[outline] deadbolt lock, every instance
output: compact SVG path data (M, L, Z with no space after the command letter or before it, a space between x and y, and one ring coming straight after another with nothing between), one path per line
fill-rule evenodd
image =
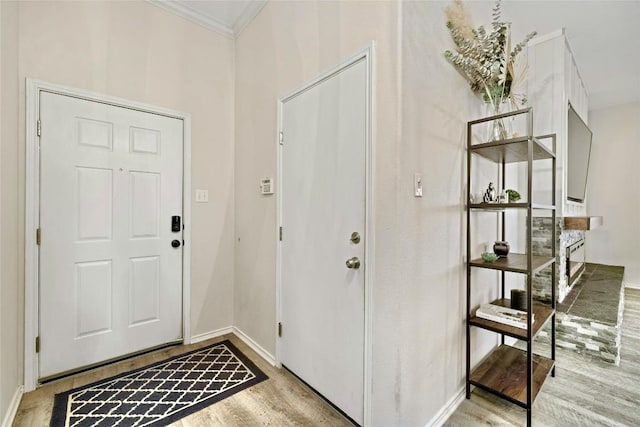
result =
M357 244L360 242L360 236L358 232L353 232L351 235L350 239L352 243Z

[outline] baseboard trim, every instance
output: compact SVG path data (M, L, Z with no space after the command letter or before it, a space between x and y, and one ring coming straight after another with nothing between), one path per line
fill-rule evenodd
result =
M197 343L222 336L228 334L233 333L233 326L222 328L212 331L192 336L191 339L191 344Z
M212 331L192 336L191 339L191 343L193 344L229 334L234 334L247 345L272 366L276 366L275 357L272 355L240 329L234 326L229 326Z
M624 288L635 289L640 289L640 285L633 284L631 283L625 283L627 282L623 283Z
M240 329L234 326L233 328L233 333L272 366L276 365L275 357L268 352Z
M465 387L462 387L440 410L426 425L426 427L438 427L442 426L455 411L458 407L465 399Z
M11 427L13 423L18 410L19 405L21 401L22 396L24 392L24 388L21 384L16 390L7 411L2 423L2 427Z

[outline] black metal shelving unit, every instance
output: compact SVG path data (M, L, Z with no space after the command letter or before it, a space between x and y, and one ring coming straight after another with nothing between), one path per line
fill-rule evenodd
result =
M532 107L473 121L467 123L467 249L466 265L467 273L466 340L466 396L469 400L472 385L492 393L526 409L527 415L527 425L531 426L532 406L538 393L549 374L555 377L556 269L556 248L553 244L549 256L537 256L532 253L533 210L549 211L552 219L552 235L556 236L556 142L555 135L533 137L533 114ZM510 300L505 297L505 273L510 272L526 275L527 312L535 314L535 323L528 315L527 330L476 317L472 314L471 299L472 273L473 268L482 268L500 271L501 298L491 303L510 307ZM506 257L491 263L479 259L472 259L471 248L471 216L476 212L496 212L500 217L501 239L506 240L505 211L514 209L527 211L526 250L525 254L511 253ZM514 203L471 203L471 172L473 156L480 156L493 162L501 169L502 189L505 185L506 163L527 163L527 201ZM495 120L509 120L518 117L526 119L527 135L498 141L474 144L472 131L475 126L487 124ZM470 336L472 326L501 334L501 344L471 369L471 341ZM550 161L552 165L551 205L532 203L533 177L533 164L538 161ZM551 304L533 301L532 282L534 274L551 265ZM551 357L533 354L533 339L548 322L551 322ZM526 351L521 349L505 344L505 335L526 342ZM540 142L547 139L551 139L551 149Z

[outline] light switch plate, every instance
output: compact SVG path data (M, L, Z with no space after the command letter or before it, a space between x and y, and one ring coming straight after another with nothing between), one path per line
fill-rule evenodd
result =
M198 203L204 203L208 202L208 190L200 189L196 189L195 192L195 201Z
M422 197L423 195L423 189L422 178L421 174L415 172L414 177L414 196L417 197Z

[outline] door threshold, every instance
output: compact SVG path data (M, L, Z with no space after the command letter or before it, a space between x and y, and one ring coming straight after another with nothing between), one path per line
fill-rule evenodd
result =
M182 339L177 341L174 341L132 353L93 364L70 370L57 374L38 379L38 386L50 383L55 381L103 367L150 353L159 350L184 344Z

